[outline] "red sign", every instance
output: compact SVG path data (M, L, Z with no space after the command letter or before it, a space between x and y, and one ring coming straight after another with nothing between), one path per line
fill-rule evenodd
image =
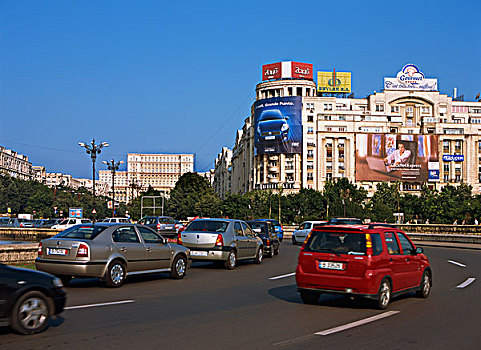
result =
M292 78L300 78L304 79L313 80L313 66L312 64L296 62L292 62L292 73L291 71Z
M279 79L281 78L281 73L282 67L281 62L277 62L279 63L275 63L264 65L263 64L262 73L262 80Z

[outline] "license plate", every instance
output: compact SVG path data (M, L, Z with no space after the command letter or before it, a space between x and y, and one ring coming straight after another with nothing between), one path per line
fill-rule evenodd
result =
M47 251L48 255L68 255L69 251L68 249L52 248L48 248Z
M340 270L344 270L344 265L343 263L335 262L322 261L320 262L319 263L319 268L324 269Z
M208 252L206 251L191 251L190 254L191 252L191 256L207 256L208 254Z
M275 138L275 136L267 136L266 135L265 140L274 140Z

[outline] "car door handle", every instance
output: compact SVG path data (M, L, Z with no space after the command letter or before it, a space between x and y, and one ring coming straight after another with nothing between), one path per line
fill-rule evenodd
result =
M153 250L149 247L145 249L147 252L151 252Z
M126 252L127 250L127 248L123 247L119 249L121 252Z

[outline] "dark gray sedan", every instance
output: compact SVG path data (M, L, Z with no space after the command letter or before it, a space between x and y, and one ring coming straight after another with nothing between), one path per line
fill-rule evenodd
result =
M147 273L169 272L171 277L175 279L180 279L184 277L191 263L190 253L187 248L167 242L164 238L149 228L141 225L96 223L92 224L77 225L66 230L53 237L41 241L38 251L39 256L36 260L36 266L37 270L48 272L59 277L67 284L72 277L98 277L105 281L108 287L120 287L124 282L126 277L131 275Z

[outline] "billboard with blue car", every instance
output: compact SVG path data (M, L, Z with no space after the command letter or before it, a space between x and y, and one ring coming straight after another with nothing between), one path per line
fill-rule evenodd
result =
M302 111L302 97L276 97L257 101L254 103L254 125L255 135L254 139L255 155L265 154L294 153L302 153L302 121L301 117Z

